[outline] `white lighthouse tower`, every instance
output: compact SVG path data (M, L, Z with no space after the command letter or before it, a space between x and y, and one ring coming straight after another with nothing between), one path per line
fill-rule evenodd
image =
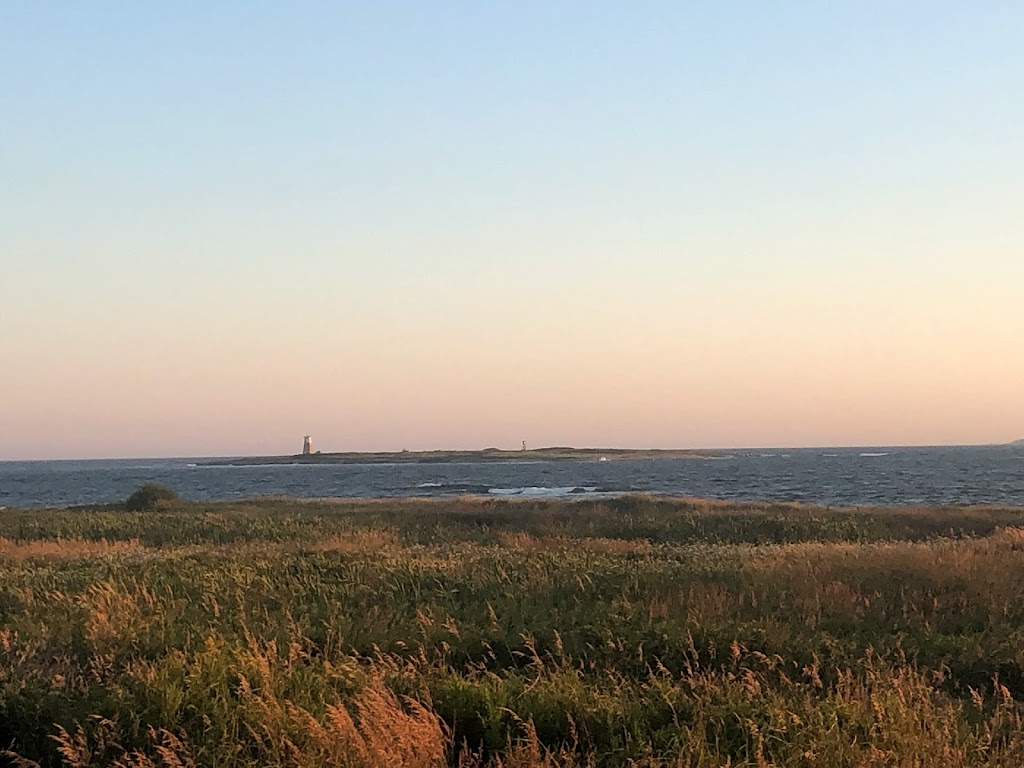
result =
M309 455L313 453L312 440L311 435L305 435L303 439L303 444L302 455Z

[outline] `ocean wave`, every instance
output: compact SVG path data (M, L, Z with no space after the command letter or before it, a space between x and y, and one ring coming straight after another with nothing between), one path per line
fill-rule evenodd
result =
M275 462L268 462L266 463L250 463L238 464L228 463L206 464L187 464L186 469L218 470L231 469L252 469L285 468L294 468L298 467L309 468L320 467L335 468L341 465L324 462L291 462L287 463Z
M615 492L599 490L599 486L564 486L556 487L534 486L523 486L525 487L501 488L492 488L488 490L489 495L502 496L560 496Z
M859 457L883 457L891 455L887 452L863 452L859 453Z
M419 494L432 496L475 495L534 497L549 497L625 493L621 489L601 487L594 485L540 486L519 486L501 487L463 482L443 482L431 481L418 484L414 487Z
M269 466L267 465L246 465L224 464L188 464L185 469L194 470L213 470L236 469L243 469L255 466Z
M418 484L413 489L420 494L441 495L461 495L465 494L476 495L485 494L489 492L491 486L486 484L478 484L466 482L446 482L431 481Z

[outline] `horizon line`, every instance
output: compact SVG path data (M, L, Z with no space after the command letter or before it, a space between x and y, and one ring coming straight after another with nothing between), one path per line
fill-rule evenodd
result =
M649 447L549 445L526 449L526 452L556 449L596 451L703 452L716 451L815 450L835 449L846 450L873 448L902 449L915 448L960 448L1011 447L1023 441L1018 439L1001 442L951 443L857 444L779 445L760 445L662 448ZM155 455L133 456L128 455L84 457L80 456L68 456L44 458L0 458L0 463L37 463L50 462L151 460L156 461L169 461L194 459L277 458L303 455L299 453L255 454L234 453L211 455ZM521 448L499 448L494 445L481 448L446 448L379 450L319 450L320 455L345 454L385 454L451 452L482 452L492 450L514 453L524 452Z

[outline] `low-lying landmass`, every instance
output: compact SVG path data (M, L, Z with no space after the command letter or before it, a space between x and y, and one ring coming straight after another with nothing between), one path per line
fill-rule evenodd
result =
M477 463L531 461L601 461L697 458L718 455L718 451L704 450L689 450L548 447L526 450L506 450L495 448L479 450L453 450L374 452L337 452L302 454L282 456L261 456L219 459L207 462L210 466L224 465L241 466L303 463L344 464L425 463Z
M1005 768L1024 765L1024 578L1024 510L1009 507L828 509L786 504L737 504L634 496L577 502L480 500L186 502L150 488L133 496L132 507L0 512L0 746L11 766L293 766L561 768L584 766L775 767L888 766Z

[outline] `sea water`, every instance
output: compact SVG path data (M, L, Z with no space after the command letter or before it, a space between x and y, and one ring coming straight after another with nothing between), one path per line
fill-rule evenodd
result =
M722 452L716 457L630 461L575 461L486 463L204 466L204 458L15 462L0 462L0 507L37 507L118 502L143 483L156 482L169 486L189 500L217 500L279 495L310 498L337 497L444 497L473 494L501 497L555 497L578 498L634 492L745 500L798 501L825 505L998 504L1024 505L1024 446L988 446L984 447L759 449Z

